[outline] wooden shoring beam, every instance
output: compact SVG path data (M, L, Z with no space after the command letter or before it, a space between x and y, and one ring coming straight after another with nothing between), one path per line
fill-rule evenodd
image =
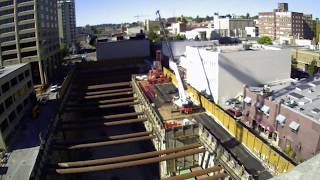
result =
M84 124L74 123L71 126L70 124L66 126L64 125L63 125L61 130L66 131L74 131L83 129L88 130L100 129L105 128L108 126L124 125L138 123L147 121L147 119L145 118L135 118L137 119L120 120L108 122L100 123L99 122L85 123Z
M65 162L59 163L57 164L61 167L73 167L86 166L97 165L115 163L134 160L140 159L153 157L162 155L167 154L174 153L187 150L196 148L201 147L201 145L197 143L194 144L187 145L180 147L175 148L171 148L164 150L158 151L154 151L143 153L136 154L123 156L108 158L99 159L93 160L80 161L70 162Z
M99 122L106 120L110 120L120 118L124 118L136 116L142 115L145 113L141 112L131 112L133 113L129 113L117 114L109 115L98 117L92 117L84 119L79 119L81 120L74 119L61 122L64 124L73 124L84 123Z
M68 107L78 107L89 106L93 106L101 104L115 103L120 102L129 101L133 101L137 99L137 97L129 97L127 98L121 98L105 100L100 100L96 102L82 102L80 101L76 103L75 102L71 103L69 103L65 106Z
M136 133L125 134L119 135L110 136L107 138L114 140L129 138L143 136L151 135L153 133L151 132L138 132Z
M136 119L122 120L107 122L104 123L105 126L113 126L118 125L129 124L143 122L148 120L145 118L138 118Z
M221 173L211 176L203 178L200 179L202 180L219 180L228 176L230 176L228 174L224 173Z
M205 152L205 151L204 147L200 149L194 149L167 155L165 155L160 157L156 157L139 160L124 162L117 163L111 164L94 166L82 167L74 168L60 169L56 169L56 172L60 174L70 174L83 173L101 171L111 170L116 169L130 167L142 165L157 163L164 161L171 160L188 156L196 154Z
M79 141L71 141L55 142L54 145L58 146L56 147L63 146L68 146L76 144L83 144L87 143L103 141L110 140L126 139L129 138L145 136L153 134L151 133L153 132L149 132L143 131L145 132L139 132L127 134L116 135L112 136L103 137L92 139L82 140L82 139Z
M106 97L111 97L125 95L132 95L133 93L133 91L125 91L127 92L123 92L113 93L103 94L88 96L84 96L83 100L84 99L88 100L90 99L94 99Z
M221 170L223 168L219 166L215 166L210 168L198 170L188 173L176 176L174 176L162 179L163 180L183 180L187 179L192 178L203 175L213 172L216 172Z
M134 138L120 139L122 140L105 141L92 143L82 144L74 145L67 148L69 149L76 149L91 148L105 146L119 144L134 142L141 141L150 140L156 137L154 136L143 136Z
M95 106L79 107L71 107L67 108L64 110L65 112L80 111L87 111L103 109L108 108L113 108L117 107L130 106L135 105L140 103L137 101L133 101L131 102L126 102L110 104L101 105Z
M107 88L114 87L130 86L131 86L131 82L120 82L120 83L104 84L94 85L90 85L86 88L90 90L97 89Z
M123 88L121 89L117 89L109 90L97 91L87 92L84 94L89 95L93 95L106 94L120 92L128 91L132 91L132 88Z

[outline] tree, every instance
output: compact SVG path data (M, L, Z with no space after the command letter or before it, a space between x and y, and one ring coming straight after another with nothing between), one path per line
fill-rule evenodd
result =
M259 38L258 38L257 42L260 44L272 45L272 39L268 36L263 36Z
M246 15L246 19L249 19L250 18L250 14L248 12Z
M296 69L298 65L298 61L292 56L291 60L291 64L292 68Z
M89 44L92 46L96 47L97 36L93 36L95 35L91 36L90 35L90 39Z
M150 31L148 35L149 40L155 41L159 41L160 39L159 35L154 32L155 31Z
M309 64L308 69L308 73L310 76L314 76L317 72L317 61L314 60Z
M178 34L175 38L175 40L185 40L187 38L183 35Z
M64 57L68 55L68 51L67 47L65 43L61 43L60 46L60 51L62 56Z

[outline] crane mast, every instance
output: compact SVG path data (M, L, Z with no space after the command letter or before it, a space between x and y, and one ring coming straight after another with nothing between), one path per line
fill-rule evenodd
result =
M168 43L168 38L165 29L159 10L156 13L158 16L160 24L160 27L163 34L164 35L165 43L169 52L170 59L169 61L170 65L173 69L175 75L178 82L179 99L176 101L174 102L181 107L190 104L186 96L185 91L183 84L183 82L181 78L177 64L175 61L173 54L172 49L169 42Z

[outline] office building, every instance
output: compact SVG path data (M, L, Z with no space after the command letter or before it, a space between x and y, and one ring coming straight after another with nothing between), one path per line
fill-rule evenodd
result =
M320 93L320 77L314 77L314 78L297 81L293 80L281 81L276 82L257 87L244 87L244 103L243 108L244 118L243 120L245 124L259 132L270 140L274 144L279 147L287 154L299 162L311 158L320 152L320 108L319 110L320 103L319 99Z
M2 67L0 70L0 95L1 93L0 100L0 149L7 149L7 140L10 135L16 128L22 118L31 108L32 102L34 101L35 95L34 97L33 84L31 74L31 68L30 64L23 63L19 64Z
M0 0L0 39L1 47L0 56L2 65L8 65L31 62L32 73L33 79L35 84L47 84L54 75L55 69L56 69L60 58L59 47L58 25L57 22L57 4L55 1L43 0Z
M288 11L288 3L279 3L278 8L271 12L259 12L259 32L260 36L268 36L274 39L278 39L281 37L285 37L292 36L296 38L301 38L310 39L312 35L312 15L305 15L302 13L296 12L292 12Z
M69 48L73 46L75 44L76 40L76 26L75 7L75 1L73 0L58 0L58 18L59 30L59 34L60 42L62 42L66 44Z

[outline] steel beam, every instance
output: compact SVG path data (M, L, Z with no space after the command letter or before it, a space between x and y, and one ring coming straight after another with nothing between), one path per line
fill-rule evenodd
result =
M74 120L63 121L63 124L70 124L81 123L85 123L85 122L89 123L93 121L99 121L110 120L118 118L123 118L142 115L145 113L141 112L131 112L133 113L116 114L103 116L101 117L92 117L84 119L78 120L72 119Z
M92 95L107 94L119 92L130 91L132 91L132 88L124 88L122 89L107 90L99 91L87 92L84 94L88 95Z
M85 111L96 110L108 108L121 107L126 106L130 106L135 105L140 103L137 101L133 101L131 102L126 102L110 104L101 105L95 106L79 107L73 107L67 108L64 110L65 112L80 111Z
M135 137L146 136L152 134L152 132L139 132L137 133L124 134L120 135L109 136L108 138L113 140L122 139Z
M104 165L93 166L74 168L60 169L56 169L56 172L60 174L70 174L83 173L101 171L117 169L122 168L137 166L142 165L157 163L164 161L171 160L188 156L196 154L205 152L204 148L200 149L194 149L167 155L159 157L150 158L146 159L132 161L126 162L117 163Z
M183 180L187 179L192 178L203 175L213 172L216 172L221 170L222 168L219 166L215 166L210 168L195 171L188 173L176 176L174 176L162 179L163 180Z
M73 162L65 162L59 163L57 164L61 167L75 167L84 166L97 165L115 163L127 161L140 159L158 156L166 154L175 153L180 151L184 151L190 149L201 147L201 145L197 143L193 144L187 145L180 147L174 148L170 148L165 150L148 152L144 153L135 154L131 155L123 156L108 158L99 159L93 160L79 161Z
M90 90L95 89L100 89L104 88L117 87L127 86L131 86L131 82L122 82L118 83L106 84L94 85L90 85L86 88Z
M122 120L109 122L105 122L104 125L107 126L121 125L125 124L129 124L141 122L147 121L147 119L145 118L138 118L136 119Z
M90 96L84 96L84 99L94 99L106 97L111 97L125 95L132 95L133 93L133 91L126 91L126 92L110 93L106 94L102 94Z
M118 144L134 142L141 141L150 140L156 137L154 136L141 136L143 137L130 138L118 140L108 141L104 141L100 142L90 143L75 145L68 147L68 149L76 149L91 148L105 146Z

